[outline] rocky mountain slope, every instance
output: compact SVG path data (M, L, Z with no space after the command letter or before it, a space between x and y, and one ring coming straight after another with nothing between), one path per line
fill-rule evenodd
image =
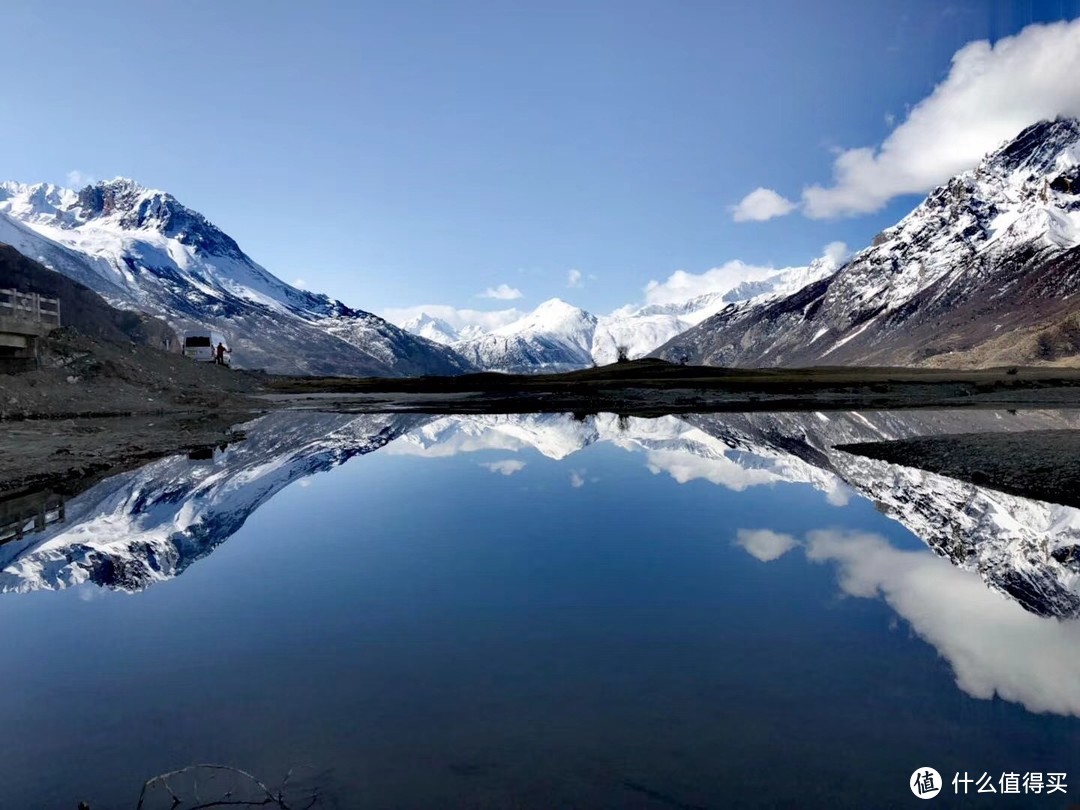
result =
M660 347L654 355L677 362L730 366L882 365L929 365L973 367L1007 363L1074 363L1080 351L1080 205L1080 120L1062 119L1037 123L985 158L976 169L960 174L938 189L897 225L884 231L836 272L790 295L737 302Z
M0 184L0 240L27 256L97 292L112 305L162 317L177 331L210 326L230 336L236 366L286 373L369 375L455 374L470 368L453 350L414 335L367 312L348 307L341 302L288 285L252 261L227 234L165 192L143 188L130 180L118 179L74 191L50 185Z

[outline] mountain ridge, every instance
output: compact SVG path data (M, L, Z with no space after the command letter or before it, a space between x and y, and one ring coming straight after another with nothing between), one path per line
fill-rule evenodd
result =
M1062 361L1080 353L1078 310L1068 299L1080 290L1080 120L1060 118L1034 124L984 158L976 168L960 174L930 193L910 214L878 235L833 274L783 298L735 303L658 348L652 356L695 364L747 366L868 365L933 365L962 367Z

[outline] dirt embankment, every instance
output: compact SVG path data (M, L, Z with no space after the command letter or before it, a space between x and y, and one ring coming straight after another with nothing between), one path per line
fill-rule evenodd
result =
M236 425L251 418L251 414L227 411L203 414L172 413L118 417L40 420L0 423L0 501L13 492L48 486L72 493L101 477L121 472L158 458L177 453L206 451L244 438L234 429Z
M261 388L257 376L198 362L145 345L91 339L70 329L54 331L44 345L41 368L24 373L0 375L0 493L80 479L118 471L164 455L207 448L239 438L231 429L269 406L250 397Z
M956 407L1068 407L1080 404L1080 371L1057 369L995 369L965 372L923 369L845 368L752 370L684 367L650 359L557 375L513 375L491 374L405 379L271 378L196 362L146 345L90 339L71 330L59 330L50 336L40 370L0 377L0 491L64 477L91 475L164 455L233 440L229 429L270 408L295 407L353 411L413 410L438 413L601 412L651 415L678 412Z
M42 354L42 367L34 371L0 376L0 420L11 420L155 413L170 411L198 411L243 410L254 406L248 396L260 389L259 381L251 375L210 364L198 364L180 355L133 343L126 344L94 340L69 329L55 330L46 341Z

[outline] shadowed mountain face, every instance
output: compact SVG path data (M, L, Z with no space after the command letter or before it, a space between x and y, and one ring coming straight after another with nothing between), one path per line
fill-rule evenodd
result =
M1060 361L1080 354L1080 329L1075 294L1080 288L1080 121L1065 119L1033 125L979 164L931 193L909 216L882 233L834 274L787 296L769 296L730 306L659 348L653 356L695 364L744 366L875 365L931 365L967 367Z
M179 574L236 532L253 511L282 488L304 477L373 451L434 458L481 451L532 452L571 464L574 454L601 441L639 455L650 470L681 482L705 480L734 491L786 483L810 484L838 506L859 495L872 500L881 512L898 521L956 567L976 573L993 589L1041 616L1080 617L1080 570L1073 552L1080 544L1080 510L1017 497L930 473L835 451L836 444L975 431L1008 431L1080 427L1080 415L1067 412L920 411L914 412L720 414L650 419L554 414L432 417L406 414L368 415L280 412L245 425L248 438L201 462L176 456L106 480L67 502L65 520L0 546L0 590L13 591L62 588L85 581L123 590L136 590ZM491 471L512 474L525 464L512 460L490 464Z

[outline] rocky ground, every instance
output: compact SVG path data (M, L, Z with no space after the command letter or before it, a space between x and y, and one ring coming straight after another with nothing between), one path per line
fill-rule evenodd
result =
M0 420L10 420L150 413L181 410L196 411L237 410L251 406L248 396L261 388L257 377L210 364L198 364L183 356L132 343L127 344L93 340L72 330L53 331L42 354L40 369L29 372L0 376Z
M840 445L835 449L908 467L918 468L1018 496L1080 508L1080 431L1062 430L1041 430L1010 433L981 433L922 437L893 441Z
M929 407L1075 407L1080 405L1080 370L1006 368L967 372L920 369L848 368L749 370L686 367L649 359L557 375L481 374L439 378L273 378L200 363L141 344L96 340L66 329L51 334L38 371L0 376L0 500L7 492L116 471L159 456L206 447L238 438L231 429L263 411L278 408L360 411L412 410L435 413L606 412L643 415L715 411L852 410Z
M60 480L75 481L107 471L117 471L160 456L206 447L237 438L230 429L268 407L250 397L262 385L255 376L207 364L197 364L184 357L137 344L94 340L71 330L58 330L51 335L42 353L42 368L25 373L0 375L0 498L6 492Z
M542 375L473 374L447 378L267 378L263 400L281 405L358 410L410 410L435 413L608 412L642 415L682 412L893 409L919 407L1080 407L1080 369L1040 367L969 370L871 367L833 367L798 369L742 369L684 366L651 358L566 373Z
M70 418L0 423L0 502L8 494L50 485L68 491L79 491L97 478L124 471L160 457L177 453L205 451L244 438L236 426L253 417L251 413L225 410L200 414L185 413L141 414L128 417Z

